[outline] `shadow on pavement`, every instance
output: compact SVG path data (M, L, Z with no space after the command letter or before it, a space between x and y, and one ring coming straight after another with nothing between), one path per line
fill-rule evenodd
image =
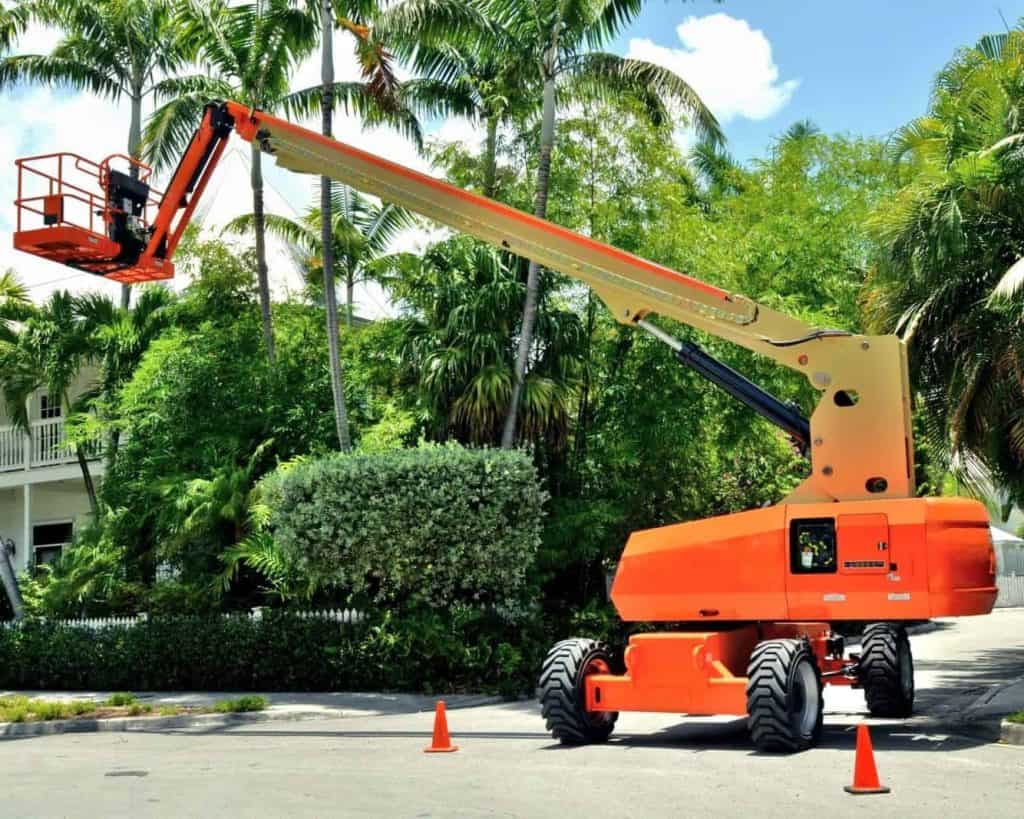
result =
M731 721L708 724L684 722L650 734L638 733L615 734L603 747L610 753L637 748L653 748L685 750L692 752L741 751L760 756L749 739L744 718ZM987 744L987 740L933 731L912 724L892 723L871 725L872 740L876 751L941 752L957 751ZM431 730L235 730L227 726L188 734L217 735L241 739L262 738L308 738L397 740L420 739L426 745L431 739ZM488 740L541 741L545 743L539 750L573 753L579 748L556 744L545 731L454 731L450 734L454 741ZM855 747L855 730L860 721L853 721L848 724L826 725L818 748L853 751Z
M650 735L638 734L614 735L609 742L609 746L676 748L696 751L745 750L752 754L761 755L752 744L747 733L745 719L739 719L725 724L705 725L684 722ZM961 750L987 744L987 740L975 737L951 734L912 723L871 723L870 730L875 750L920 752ZM818 748L854 751L856 742L856 728L861 720L852 720L848 723L843 722L826 724Z
M748 737L745 718L680 717L680 722L650 732L618 730L604 746L610 753L635 748L659 748L684 750L692 752L741 751L759 755ZM969 736L944 730L926 715L919 714L907 721L868 721L876 750L917 752L961 750L988 744L990 739L980 736ZM239 738L255 738L313 737L317 738L395 740L421 739L427 745L432 735L426 715L423 730L324 729L311 727L291 728L279 723L273 728L256 725L222 725L200 730L158 731L152 732L211 735ZM507 712L518 721L525 715L536 719L537 730L459 730L454 726L450 734L455 741L500 740L541 742L540 750L572 753L576 748L555 743L544 729L537 704L533 701L506 703L491 708ZM856 727L865 720L866 714L826 714L826 723L818 747L852 751L855 747Z

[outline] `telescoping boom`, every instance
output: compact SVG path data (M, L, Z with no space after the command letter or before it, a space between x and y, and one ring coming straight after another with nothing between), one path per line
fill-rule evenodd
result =
M813 467L810 477L790 497L796 501L913 497L914 490L907 362L903 344L895 336L866 336L816 328L738 295L620 250L521 211L234 102L211 104L163 195L149 187L150 169L125 157L111 157L97 165L70 153L19 159L17 248L122 282L142 282L172 277L174 252L232 133L256 143L282 167L301 173L324 175L577 279L592 287L618 321L645 329L672 345L681 359L786 430L808 451ZM693 345L669 338L649 320L652 315L666 316L735 343L803 373L823 397L808 423L795 408L770 396ZM71 171L90 171L100 181L100 194L69 181ZM69 211L87 199L89 223L70 222ZM28 227L32 216L44 216L44 227ZM134 174L113 169L118 160L134 169ZM25 189L33 185L46 189L32 196Z
M67 152L18 160L17 249L128 284L172 277L174 253L232 133L257 145L283 168L334 179L584 282L594 290L618 321L644 330L671 346L677 358L786 431L807 452L811 466L807 479L776 506L633 533L624 549L610 594L623 620L677 623L673 631L635 634L621 653L585 638L556 643L544 664L538 690L549 730L564 743L604 740L621 710L747 715L754 744L765 750L796 750L812 745L820 734L823 684L862 686L872 715L907 716L914 705L913 663L903 621L989 613L995 600L995 560L984 506L962 498L915 498L907 354L900 339L812 327L761 304L275 117L233 102L210 103L164 194L151 188L149 167L122 155L96 162ZM734 343L802 373L821 396L809 419L689 342L673 338L652 320L660 314ZM832 621L868 621L860 655L847 656Z

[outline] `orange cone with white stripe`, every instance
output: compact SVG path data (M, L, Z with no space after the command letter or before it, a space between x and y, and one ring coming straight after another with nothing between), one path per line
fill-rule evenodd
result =
M451 744L447 723L446 714L446 706L443 700L436 703L434 727L432 741L430 746L423 750L427 753L448 753L457 751L458 747Z
M867 725L862 724L858 726L857 735L855 767L853 785L843 787L846 792L857 795L864 794L875 794L890 793L890 788L881 785L875 763L872 743Z

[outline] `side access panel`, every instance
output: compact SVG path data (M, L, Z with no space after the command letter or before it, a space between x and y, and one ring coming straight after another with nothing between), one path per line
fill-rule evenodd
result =
M915 498L904 501L853 502L826 504L792 504L787 507L788 532L787 595L790 620L883 620L925 619L929 613L925 561L914 558L925 551L924 504Z

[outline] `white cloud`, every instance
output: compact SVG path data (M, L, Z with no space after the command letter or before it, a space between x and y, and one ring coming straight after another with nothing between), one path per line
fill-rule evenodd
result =
M798 79L780 81L780 72L773 59L771 45L762 31L752 28L747 21L721 13L700 17L689 17L675 30L683 48L672 48L659 45L648 39L631 39L627 56L652 62L667 67L685 79L697 92L723 124L738 118L757 120L769 118L787 105L799 85Z

